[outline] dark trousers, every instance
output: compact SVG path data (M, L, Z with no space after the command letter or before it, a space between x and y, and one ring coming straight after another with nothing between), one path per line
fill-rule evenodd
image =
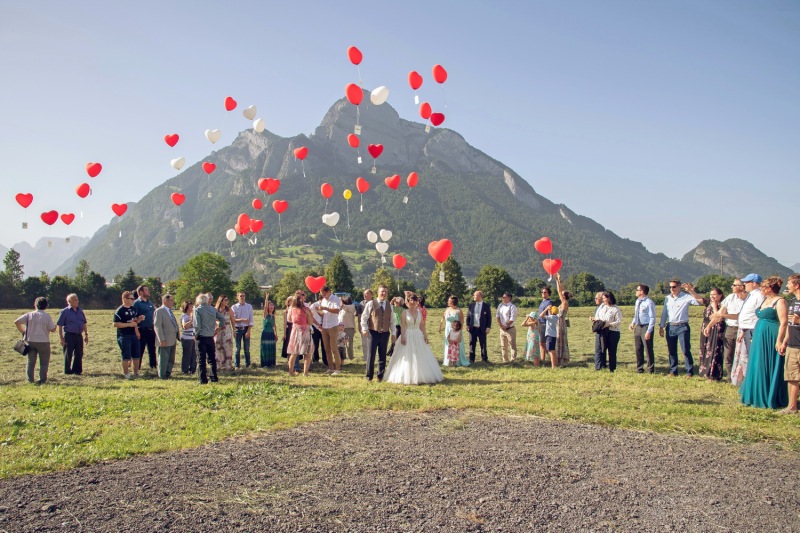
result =
M668 350L670 369L670 373L677 374L678 368L678 364L677 349L679 344L684 355L686 372L689 376L693 375L693 361L690 344L690 328L688 324L674 326L667 323L666 330L666 339Z
M736 345L736 340L738 333L738 327L727 326L724 335L723 355L724 361L724 366L727 370L729 380L734 357Z
M610 372L614 372L617 366L617 350L620 337L620 331L606 331L603 336L603 361L605 361L606 355L606 352L608 357L608 368Z
M399 326L396 326L396 330L395 341L391 343L391 344L387 352L387 357L391 357L392 356L395 349L396 343L399 342L399 338L401 334L401 326L397 325Z
M469 342L469 361L474 363L476 355L476 344L480 342L481 356L483 362L488 362L488 357L486 343L486 328L474 327L469 328L470 341Z
M312 338L314 345L314 350L312 360L314 362L319 362L320 358L319 353L321 348L322 356L322 360L323 364L327 366L328 364L327 354L325 349L324 342L322 342L322 332L317 328L312 326Z
M282 358L288 358L289 354L288 353L288 346L293 324L290 322L286 323L284 339L282 345L282 349L281 354Z
M647 355L647 366L646 370L650 373L654 373L654 359L653 336L652 332L649 341L645 338L647 333L648 325L636 325L634 329L634 339L636 358L637 372L645 372L645 362L644 355L646 349Z
M64 374L74 374L78 375L82 374L82 361L84 344L80 333L73 333L65 332L64 336L65 340L64 355L65 369Z
M192 374L196 371L197 361L197 350L195 338L187 339L181 338L182 352L181 369L184 374Z
M140 355L142 360L144 360L143 356L146 348L148 352L150 368L157 368L156 337L154 329L145 327L139 327L140 337L139 341L140 347Z
M218 381L217 372L217 365L215 355L215 345L214 338L210 336L197 336L197 346L199 354L198 369L200 383L204 384L208 383L206 361L208 361L211 367L211 381L214 382Z
M250 366L250 338L244 337L249 328L236 328L235 333L235 344L236 348L235 355L234 364L236 368L240 368L240 355L242 340L244 344L245 366Z
M387 347L390 335L390 332L378 332L373 330L369 330L371 339L370 350L370 355L367 363L366 374L367 380L372 380L374 373L375 356L378 355L378 370L377 375L378 381L382 381L386 364Z
M605 333L595 333L595 352L594 356L595 366L595 370L600 370L606 368L607 364L606 360L606 356L604 350L604 339Z

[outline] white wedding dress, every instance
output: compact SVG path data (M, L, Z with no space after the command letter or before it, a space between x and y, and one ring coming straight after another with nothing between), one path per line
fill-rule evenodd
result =
M414 317L407 309L402 315L402 319L405 323L405 344L400 343L398 338L395 350L385 371L384 382L396 383L408 385L417 384L431 384L443 381L443 375L438 362L429 346L425 341L419 324L422 319L421 313L418 309Z

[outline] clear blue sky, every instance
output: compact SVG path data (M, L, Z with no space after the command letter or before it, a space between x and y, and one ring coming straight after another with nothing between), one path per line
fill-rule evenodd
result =
M16 2L0 0L0 153L2 172L0 243L6 246L47 236L89 235L113 217L109 204L135 201L174 174L168 160L182 155L189 165L234 139L236 133L250 126L239 110L254 103L270 131L285 136L312 132L347 83L357 81L356 69L346 60L346 47L356 44L364 54L361 72L365 87L389 86L391 103L405 119L418 119L406 75L414 68L426 78L420 94L435 104L442 101L441 88L433 83L430 67L439 62L448 69L446 125L463 135L468 142L514 169L542 195L600 223L621 236L643 242L649 250L678 258L705 238L744 238L788 266L800 261L790 222L796 218L800 161L800 2L794 0L588 1L273 2ZM44 226L38 214L51 209L83 215L70 225ZM90 181L83 168L89 160L103 163L103 174ZM33 192L34 204L25 211L14 202L16 192ZM95 190L87 199L77 198L73 188L86 180ZM209 127L223 130L222 140L212 146L202 134ZM231 94L240 104L235 112L225 113L222 99ZM166 146L162 135L177 132L182 136L176 148Z

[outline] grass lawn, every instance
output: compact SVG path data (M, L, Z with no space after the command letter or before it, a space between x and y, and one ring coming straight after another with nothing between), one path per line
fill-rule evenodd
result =
M181 375L169 381L158 380L153 372L136 381L123 381L110 310L88 312L90 339L82 376L65 376L59 348L52 357L48 383L40 387L26 383L24 359L11 349L17 334L12 322L23 311L0 310L0 477L59 470L105 460L201 445L208 442L282 428L338 416L354 416L369 410L471 409L502 414L530 415L640 430L714 437L737 442L766 442L780 448L800 451L800 417L740 406L734 386L697 379L668 378L665 340L656 337L657 375L636 374L632 335L626 330L622 333L617 373L594 372L592 359L594 340L587 320L593 308L572 308L569 336L572 359L568 369L535 368L529 363L482 365L465 368L444 368L445 382L441 385L409 387L365 381L359 339L356 343L356 360L346 364L342 376L328 377L317 367L313 376L290 378L280 356L277 370L250 369L222 376L219 383L200 387L195 379ZM442 311L430 309L428 323L435 355L441 357L442 345L435 334ZM495 327L488 339L491 360L499 362L499 337ZM692 308L692 335L698 339L701 308ZM259 361L260 317L252 348L254 363ZM520 352L524 351L525 333L521 327L517 339ZM633 308L623 308L623 323L629 322Z

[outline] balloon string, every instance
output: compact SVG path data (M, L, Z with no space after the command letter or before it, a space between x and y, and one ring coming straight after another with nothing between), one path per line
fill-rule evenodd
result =
M335 228L335 226L333 229L335 237L337 241L338 243L339 241L339 239L336 233Z
M446 94L443 84L441 87L444 103L444 107L446 110L447 106Z
M303 173L303 174L304 179L306 176L304 168L304 161L301 160L301 165Z
M363 87L363 82L362 77L360 71L360 65L357 65L357 69L359 81L359 86Z
M279 237L283 238L282 237L282 232L281 219L281 215L279 212Z
M356 125L357 127L360 123L360 114L359 107L361 106L357 106L357 118Z
M328 211L328 200L326 197L325 211L323 212L327 213Z
M363 212L363 194L361 194L360 211L361 212Z
M349 214L349 202L348 200L346 205L347 213L347 228L350 229Z

